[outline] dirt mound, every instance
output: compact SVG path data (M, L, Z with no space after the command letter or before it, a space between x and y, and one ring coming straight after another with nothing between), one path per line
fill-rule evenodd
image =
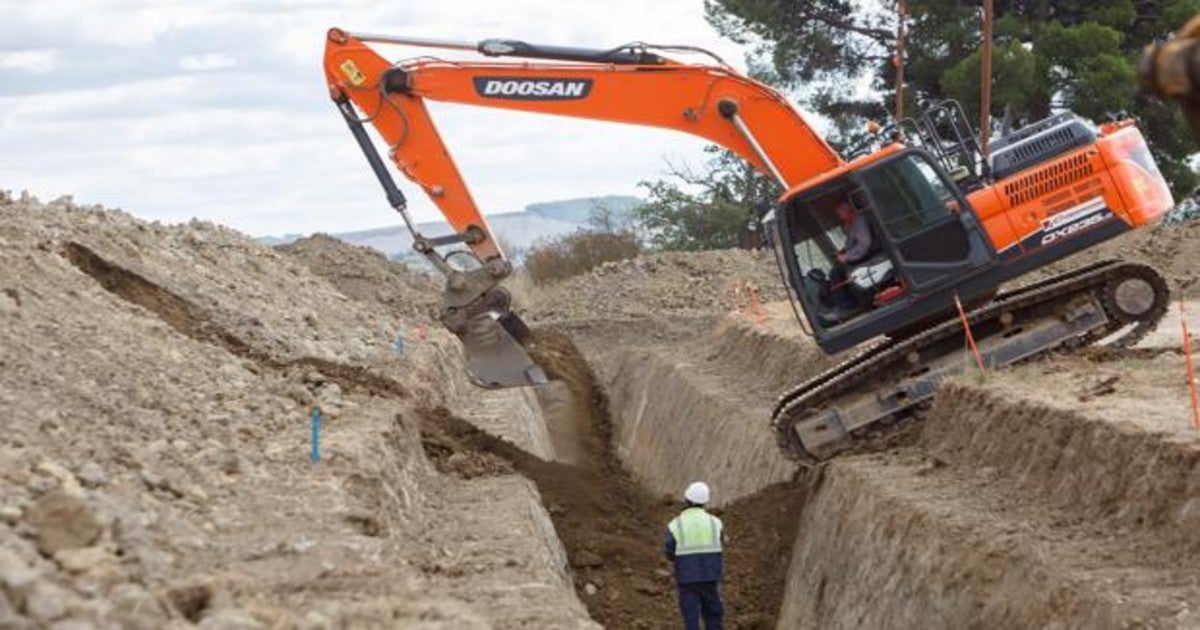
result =
M772 252L768 250L722 250L698 252L668 252L644 255L637 258L604 264L588 273L548 286L529 289L519 305L533 319L541 321L647 319L675 316L722 315L732 310L745 308L750 300L746 286L757 287L759 301L765 304L787 299ZM1115 258L1152 264L1167 276L1174 290L1184 295L1196 295L1200 288L1200 249L1192 245L1200 239L1200 221L1184 224L1160 224L1132 232L1080 253L1028 276L1028 281L1076 268L1093 261Z
M668 252L644 255L633 259L604 264L588 273L550 286L529 289L519 305L531 319L543 321L647 319L675 316L722 315L732 310L745 308L751 300L745 287L756 286L760 303L783 301L787 299L773 255L769 250L722 250L699 252ZM1159 224L1124 235L1029 275L1025 282L1073 269L1093 261L1115 258L1152 264L1167 276L1174 290L1183 295L1196 295L1200 288L1200 249L1191 245L1200 239L1200 221L1184 224Z
M595 619L612 628L678 628L678 614L670 568L663 555L664 526L681 506L676 501L650 494L628 473L613 452L606 399L589 368L564 336L543 331L535 350L553 376L566 380L577 397L590 401L579 427L590 434L588 456L579 466L543 461L458 419L443 408L425 410L421 416L428 446L439 451L452 444L452 456L464 461L503 459L536 483L568 554L577 592ZM774 628L774 612L780 608L787 566L777 561L791 550L793 528L806 496L802 486L781 483L714 511L723 518L733 542L726 553L726 578L723 586L728 628Z
M377 296L353 299L302 263L303 253L285 256L233 231L204 223L166 226L138 221L121 212L77 207L68 200L47 204L0 195L0 400L12 420L0 435L0 627L94 624L103 627L164 627L194 622L217 627L592 627L562 572L561 549L529 483L512 475L467 482L438 475L423 454L416 428L403 413L415 401L438 403L455 397L442 375L461 372L460 356L450 337L435 329L400 355L392 344L398 331L411 331L428 316L393 307ZM310 415L318 404L322 411L320 463L311 463ZM417 297L403 273L389 284L405 297ZM484 532L470 522L483 514L499 525Z
M431 323L436 318L441 289L434 276L409 269L404 263L387 259L385 255L371 248L351 245L330 236L318 234L284 245L276 246L276 250L304 265L313 273L327 280L344 295L360 302L374 302L401 316L428 319Z
M1161 223L1131 232L1074 255L1031 275L1031 280L1070 270L1092 262L1109 259L1116 259L1147 264L1156 268L1167 278L1177 297L1182 296L1193 297L1200 294L1200 248L1195 246L1200 239L1200 222L1195 221L1181 224L1171 224Z
M666 315L682 316L721 314L748 304L747 286L757 287L761 302L786 299L772 253L767 250L720 250L699 252L670 252L646 255L637 258L604 264L588 273L545 288L535 289L527 311L532 318L543 321L636 318L651 318Z

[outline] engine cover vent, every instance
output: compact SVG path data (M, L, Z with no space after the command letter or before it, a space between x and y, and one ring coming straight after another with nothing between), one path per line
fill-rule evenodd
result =
M1048 160L1080 147L1094 143L1097 138L1096 131L1084 120L1069 111L1037 122L994 142L989 158L992 175L996 180L1004 179L1021 171L1042 164Z

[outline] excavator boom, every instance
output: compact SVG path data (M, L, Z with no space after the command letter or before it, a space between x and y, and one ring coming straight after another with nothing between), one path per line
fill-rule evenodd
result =
M412 38L363 35L369 41L443 48L466 48L506 55L567 60L571 63L489 62L450 62L426 57L393 65L355 36L336 29L330 31L325 54L325 72L334 99L347 98L364 113L390 148L396 167L430 196L456 231L462 232L474 226L486 229L486 223L425 107L427 100L672 129L701 137L737 153L757 169L780 180L785 189L842 165L843 161L777 90L743 76L727 66L681 64L652 54L534 46L520 42L487 39L477 45ZM471 246L482 261L500 254L490 237Z
M414 247L448 277L442 321L463 341L472 378L488 388L539 383L545 378L520 345L528 329L510 309L508 295L498 283L512 271L435 126L425 103L435 101L672 129L695 135L729 149L787 189L843 165L842 160L780 93L721 64L686 64L668 59L640 44L607 50L538 46L510 40L486 40L476 44L419 38L347 33L333 28L327 38L324 65L329 90L391 202L414 235ZM393 165L434 200L455 233L438 239L421 236L407 211L407 203L366 133L365 124L373 126L388 147ZM424 57L393 64L369 46L367 42L441 49L470 50L488 57L520 57L539 61L449 61ZM455 267L436 251L438 247L460 244L469 248L479 267L469 271Z

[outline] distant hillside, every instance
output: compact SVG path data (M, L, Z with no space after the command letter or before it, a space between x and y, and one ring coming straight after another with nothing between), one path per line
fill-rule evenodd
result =
M294 233L290 233L282 236L266 236L254 238L256 241L264 245L273 246L290 243L305 237L305 234Z
M627 216L631 209L643 202L639 198L628 196L611 195L531 204L524 211L487 215L488 224L504 245L517 251L506 252L518 259L522 258L522 252L539 239L549 239L565 235L588 225L588 221L595 209L604 208L613 212L618 218ZM337 238L352 244L371 247L383 252L390 258L408 258L413 256L411 236L403 224L369 230L332 234ZM444 235L450 232L450 226L443 221L418 223L418 229L428 236ZM299 239L302 235L291 234L283 236L268 236L257 239L262 243L272 245L287 243Z
M627 216L631 209L642 203L640 199L628 196L610 195L608 196L584 198L531 204L525 207L526 212L552 219L580 224L586 224L594 211L600 208L605 208L621 216Z

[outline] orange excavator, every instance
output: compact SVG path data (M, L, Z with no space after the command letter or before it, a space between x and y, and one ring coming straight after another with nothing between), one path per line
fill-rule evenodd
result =
M940 103L919 118L897 121L877 133L875 144L841 155L830 147L779 91L744 76L710 53L692 47L630 44L608 49L573 48L494 39L470 42L328 31L324 67L330 93L394 207L414 235L414 247L447 277L442 322L463 341L472 380L487 388L544 383L545 376L523 347L530 334L500 283L512 271L441 139L425 105L433 101L660 127L700 136L731 151L780 184L786 192L761 218L800 324L828 354L862 346L851 358L787 392L776 404L771 423L785 452L806 465L823 460L907 417L927 403L941 381L973 364L995 368L1054 349L1095 343L1131 344L1158 323L1169 302L1165 280L1151 267L1119 261L1101 262L1002 292L1000 286L1076 252L1159 219L1175 203L1137 127L1129 120L1097 126L1067 111L996 138L986 156L957 102ZM393 164L435 202L454 230L451 235L430 238L418 232L401 193L365 128L368 123L381 135ZM447 60L426 56L394 63L379 55L370 43L473 52L477 61ZM690 64L675 58L706 54L711 61Z

